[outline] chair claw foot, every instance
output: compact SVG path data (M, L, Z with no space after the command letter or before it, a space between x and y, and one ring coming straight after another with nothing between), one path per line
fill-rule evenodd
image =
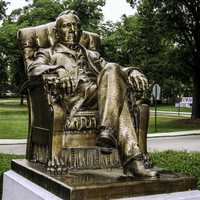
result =
M61 158L57 159L59 158L55 156L55 157L48 161L47 166L47 172L51 174L52 175L60 175L68 173L68 170L64 163L64 162Z

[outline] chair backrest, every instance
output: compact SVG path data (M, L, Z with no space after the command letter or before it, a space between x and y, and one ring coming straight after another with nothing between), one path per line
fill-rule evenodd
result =
M30 64L33 60L35 54L39 48L47 48L51 46L53 46L56 41L55 28L55 22L51 22L46 24L33 27L24 28L19 30L17 34L18 45L19 47L23 52L25 67ZM83 31L80 42L83 45L88 49L92 50L96 50L98 51L100 47L100 38L98 34L90 32L84 31Z

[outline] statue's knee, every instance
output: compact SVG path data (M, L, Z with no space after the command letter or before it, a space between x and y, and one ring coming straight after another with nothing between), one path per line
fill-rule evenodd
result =
M119 65L115 63L108 63L105 67L107 72L116 73L122 71L120 69L120 65Z

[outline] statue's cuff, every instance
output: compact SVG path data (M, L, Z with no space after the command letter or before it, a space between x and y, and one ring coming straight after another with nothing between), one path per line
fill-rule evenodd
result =
M144 160L143 154L141 153L139 153L139 154L128 157L123 163L123 167L127 167L125 166L130 165L128 164L135 160L140 161Z

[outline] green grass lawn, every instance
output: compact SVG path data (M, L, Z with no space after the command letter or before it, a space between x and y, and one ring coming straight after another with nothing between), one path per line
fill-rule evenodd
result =
M150 154L150 156L152 160L154 165L165 169L170 171L184 173L195 176L197 179L197 187L200 191L200 154L199 152L195 152L191 153L183 151L178 152L170 150L169 151L159 152L155 152Z
M163 111L178 112L179 110L179 108L176 108L175 105L157 105L157 110L159 111ZM190 112L193 110L190 108L180 108L180 112ZM154 108L156 107L152 106L149 108L153 111L156 109Z
M18 139L22 138L26 138L27 132L28 123L28 119L27 106L25 105L20 105L20 99L0 99L0 138L3 139L3 138L6 139L14 138Z
M157 132L171 132L178 131L191 130L200 129L200 120L192 120L188 117L170 116L157 116ZM148 132L150 133L154 133L155 131L155 120L154 116L151 116L150 119Z

